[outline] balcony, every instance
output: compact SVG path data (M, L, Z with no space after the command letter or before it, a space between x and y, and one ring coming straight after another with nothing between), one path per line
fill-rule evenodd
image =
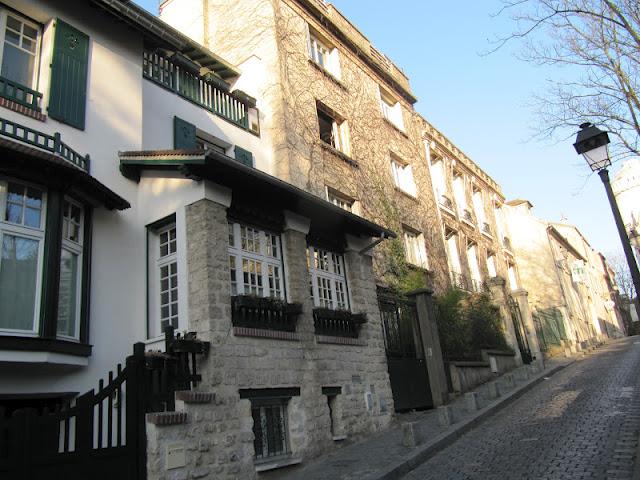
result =
M199 75L199 67L178 53L168 58L157 52L144 51L143 56L143 76L147 79L245 130L259 134L258 112L255 106L255 100L240 91L228 92L228 85L222 80L212 74Z
M472 214L470 210L466 209L464 209L461 214L461 216L462 220L468 223L473 225L474 223L473 215Z
M232 324L236 327L242 327L266 330L272 330L286 332L295 332L296 328L297 319L302 310L301 305L296 303L290 304L278 299L257 297L245 295L240 295L231 298L232 302Z
M451 199L446 195L445 196L444 194L440 196L439 201L440 206L448 210L453 211L453 203Z
M42 94L18 83L10 80L4 77L0 76L0 97L7 99L37 112L41 112L41 108Z
M366 316L363 314L354 314L348 311L334 310L323 308L314 308L313 313L315 332L318 335L353 338L358 338L361 327L366 321Z

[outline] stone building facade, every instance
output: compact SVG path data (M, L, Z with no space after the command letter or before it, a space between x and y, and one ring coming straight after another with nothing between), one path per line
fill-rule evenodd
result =
M274 167L272 174L346 209L382 224L399 233L399 245L404 248L411 273L442 292L448 285L447 263L425 155L421 125L413 108L416 99L411 91L408 77L386 57L333 6L318 0L239 0L227 2L204 2L188 0L168 0L160 4L161 18L193 35L195 39L213 47L249 75L241 87L259 100L261 130L268 132ZM388 256L376 255L375 269L382 284L387 272L393 269Z
M541 348L550 354L563 353L566 347L574 351L582 349L603 338L617 336L624 332L619 311L615 303L616 296L606 263L601 255L593 250L574 226L547 222L534 216L532 203L520 200L508 202L505 212L512 232L512 244L518 259L521 283L529 293L533 316Z

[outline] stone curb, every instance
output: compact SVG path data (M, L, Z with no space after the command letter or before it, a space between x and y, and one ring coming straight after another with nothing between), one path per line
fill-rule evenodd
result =
M427 444L416 447L416 450L401 460L394 463L385 469L368 476L362 480L394 480L399 479L451 444L461 436L477 426L489 417L498 412L540 383L544 381L545 377L549 377L575 363L575 358L564 365L560 365L548 371L544 371L527 383L507 394L481 410L472 418L462 421L451 429L440 434Z

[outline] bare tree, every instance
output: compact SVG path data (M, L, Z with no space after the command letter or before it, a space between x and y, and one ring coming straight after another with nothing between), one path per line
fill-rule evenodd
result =
M589 120L612 133L612 158L619 158L640 154L640 88L639 84L640 64L640 5L637 0L503 0L504 5L498 15L510 15L516 25L515 32L498 40L493 52L512 41L521 41L523 45L521 59L538 64L569 67L570 79L550 79L548 91L535 97L539 119L537 134L541 137L565 137L574 133L577 126Z
M625 257L621 252L618 252L607 255L607 261L614 271L615 273L615 281L619 289L619 294L626 296L630 299L633 299L636 295L634 286L630 271Z

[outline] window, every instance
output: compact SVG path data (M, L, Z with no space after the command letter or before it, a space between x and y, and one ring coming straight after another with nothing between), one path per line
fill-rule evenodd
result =
M515 265L509 263L508 268L508 276L510 288L512 290L516 290L520 287L518 287L517 274L516 270Z
M0 244L0 329L10 332L21 333L37 333L38 324L45 229L45 192L37 187L11 181L0 181Z
M463 176L459 174L454 176L453 186L455 199L459 214L462 214L467 207L466 197L465 190L465 184Z
M342 119L326 107L318 103L317 113L320 139L325 143L348 156L351 156L351 151L348 123Z
M407 262L423 268L428 268L428 262L423 234L413 230L405 229L403 231L403 239L406 257Z
M483 198L482 191L478 189L474 189L472 197L473 206L478 226L483 228L486 222L486 218Z
M238 223L229 223L229 259L231 295L251 295L259 297L268 297L285 299L282 256L279 235L261 230L253 227Z
M492 278L497 276L497 270L495 256L493 253L487 253L487 269L489 278Z
M327 200L331 203L347 211L352 212L354 211L354 207L355 201L349 197L345 196L334 190L327 187Z
M266 399L253 399L251 409L253 420L254 446L256 460L261 460L288 455L290 452L289 446L287 418L287 407L288 399L278 398Z
M417 194L417 189L415 183L411 164L406 163L392 153L391 156L391 168L395 186L404 192L415 197Z
M477 245L474 243L469 243L467 247L467 257L472 283L472 289L479 292L482 279L479 268L477 249Z
M148 294L149 310L149 338L161 336L167 327L171 326L177 329L180 325L180 288L182 273L179 268L179 256L182 249L178 236L178 231L175 221L175 214L158 222L148 228L149 236L149 290Z
M445 226L445 237L447 250L447 254L450 272L460 275L461 273L461 267L460 258L458 250L458 236L457 232Z
M209 150L217 152L226 155L227 150L228 146L223 143L224 142L219 141L214 137L204 134L198 131L196 135L196 143L197 149L208 151Z
M311 59L314 63L328 72L333 76L340 79L340 67L338 51L335 47L330 46L328 41L321 39L319 34L310 28L309 31L309 54Z
M404 125L401 104L394 97L381 87L379 86L380 104L383 117L399 129L404 131Z
M446 182L445 171L445 164L444 159L433 154L431 155L431 176L436 198L439 204L445 208L452 209L453 205L449 196Z
M307 261L310 274L311 288L311 296L316 307L328 308L334 310L349 310L349 305L344 260L342 255L330 252L316 247L310 246L307 251Z
M57 335L77 339L79 335L82 271L83 233L83 210L81 206L69 199L65 199L63 206L62 242L60 265L60 273L58 305Z
M19 16L5 11L3 16L2 29L2 57L0 74L10 80L35 90L39 49L39 29L38 25Z

